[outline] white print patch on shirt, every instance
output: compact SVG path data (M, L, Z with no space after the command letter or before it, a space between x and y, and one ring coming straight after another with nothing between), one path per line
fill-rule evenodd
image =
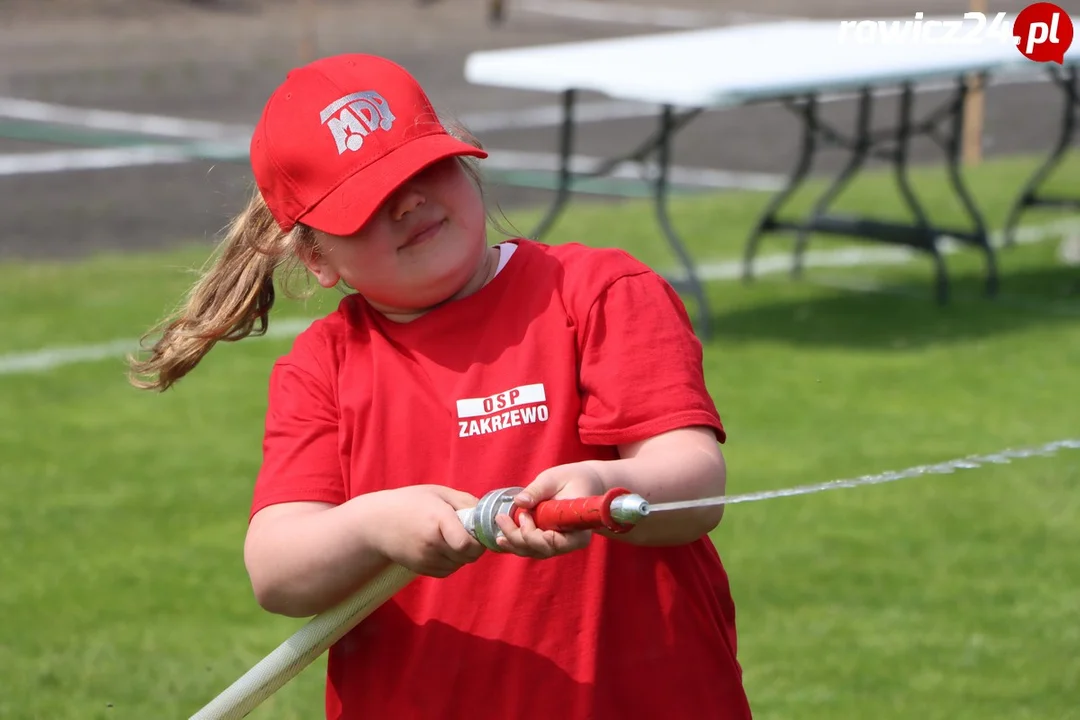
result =
M539 383L519 386L487 397L461 399L456 402L459 427L459 437L467 437L487 434L518 426L547 421L549 415L544 384Z

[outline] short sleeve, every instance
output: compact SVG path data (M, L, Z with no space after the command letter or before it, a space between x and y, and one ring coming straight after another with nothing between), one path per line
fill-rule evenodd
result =
M725 431L704 379L702 346L696 335L681 299L663 278L649 270L617 278L601 292L590 309L583 328L579 380L582 396L582 410L579 420L579 433L584 443L614 445L636 442L664 432L693 425L713 427L721 444L726 440Z
M339 450L337 405L330 379L309 361L304 361L294 348L294 355L279 360L271 371L263 444L263 459L255 485L250 517L268 505L287 502L314 501L338 504L345 502L346 495Z

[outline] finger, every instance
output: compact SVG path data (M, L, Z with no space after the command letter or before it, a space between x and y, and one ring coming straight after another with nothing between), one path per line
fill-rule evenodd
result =
M560 532L549 530L541 530L534 523L529 512L519 514L519 523L522 542L536 554L546 557L570 552L586 547L591 540L592 530L582 530L570 532Z
M561 533L537 528L528 513L520 513L517 525L507 514L499 514L495 520L503 534L496 540L501 550L525 557L537 559L545 559L586 547L591 540L592 531L586 530L569 533Z
M540 501L554 496L561 488L565 479L560 467L555 467L543 471L521 491L515 497L515 503L522 507L529 508L533 507Z
M456 517L439 523L444 543L441 554L455 562L462 564L476 561L484 552L486 548L475 538L465 530Z
M433 557L411 568L416 574L440 578L444 578L450 575L460 567L462 563L456 563L444 558L438 557Z
M522 539L526 546L539 556L549 557L556 554L559 545L558 540L559 532L538 529L529 512L519 514L519 523Z
M526 540L522 528L515 523L507 514L501 514L494 518L502 533L496 540L501 550L525 557L546 557L547 555L538 555Z
M442 498L456 510L460 510L475 507L480 500L472 494L449 487L443 486L439 488L439 493Z
M521 529L508 514L500 513L495 516L495 522L502 534L496 537L496 542L505 549L509 547L518 551L524 547L522 540Z
M433 563L437 563L441 567L449 567L451 572L464 565L477 561L482 554L483 547L480 553L471 549L461 550L457 550L444 543L434 550Z
M583 549L589 545L593 536L593 530L582 530L562 534L562 539L565 544L561 552L571 552L577 550Z
M500 543L500 548L522 556L539 559L546 559L558 554L558 533L551 531L542 531L537 528L527 513L519 514L519 523L516 527L510 518L505 516L501 520L497 519L506 539Z
M457 548L447 544L444 545L437 551L439 555L448 561L458 566L474 562L482 556L486 549L483 545L475 542L463 548Z

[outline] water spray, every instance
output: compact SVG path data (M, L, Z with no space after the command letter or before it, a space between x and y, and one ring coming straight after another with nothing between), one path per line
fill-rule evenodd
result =
M508 514L516 523L522 512L529 512L538 528L563 532L589 529L625 533L646 517L665 512L757 501L884 483L936 474L951 474L959 470L978 468L990 464L1006 464L1015 459L1050 456L1063 449L1080 450L1080 439L1067 439L1048 443L1039 447L1010 450L983 456L970 456L939 463L855 478L738 495L651 504L641 496L621 488L613 489L601 496L561 500L545 500L529 511L514 504L513 499L523 488L515 487L494 490L484 495L475 507L458 511L458 515L466 529L489 550L503 552L496 542L502 532L494 520L499 514ZM415 579L417 575L397 564L388 567L347 600L316 616L193 716L189 720L238 720L244 717L312 662L366 617Z

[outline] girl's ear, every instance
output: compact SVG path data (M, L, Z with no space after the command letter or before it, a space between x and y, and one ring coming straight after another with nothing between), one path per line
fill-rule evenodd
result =
M318 243L305 246L298 250L299 258L316 279L322 287L329 289L335 287L340 280L340 276L327 257L320 251Z

